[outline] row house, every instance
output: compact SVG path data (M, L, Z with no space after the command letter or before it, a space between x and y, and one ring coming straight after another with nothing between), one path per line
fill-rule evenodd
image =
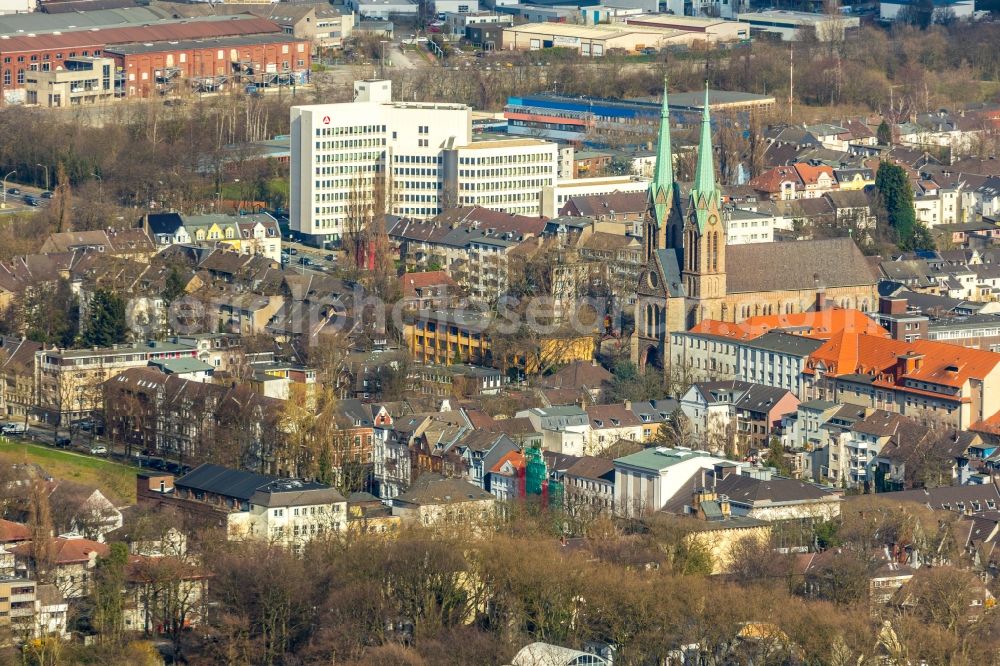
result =
M251 215L234 216L219 214L186 216L173 212L148 214L143 217L142 225L158 248L182 244L196 244L219 245L245 255L261 255L274 262L281 262L281 232L277 219L265 212Z
M625 404L590 405L585 408L588 419L589 430L587 434L587 442L584 448L583 455L597 455L620 441L637 442L645 441L643 434L644 428L643 422L632 410L630 402Z
M696 437L711 451L721 454L735 449L737 453L745 455L752 450L759 450L767 447L771 437L779 435L782 416L795 410L800 401L788 390L740 381L722 381L718 382L703 382L692 385L681 397L680 406Z
M837 188L838 184L833 167L820 164L798 162L790 166L778 166L768 170L749 181L749 185L765 199L773 201L784 201L816 198Z
M614 515L615 483L615 463L609 459L591 456L584 456L568 468L564 474L564 497L567 512L575 519L586 522L600 516L610 517Z
M282 435L280 426L285 407L283 401L261 395L242 385L232 387L189 380L150 368L133 368L121 372L104 384L105 416L109 437L130 447L157 455L166 455L183 459L198 459L211 447L234 447L235 454L257 469L266 462L274 467L273 449Z
M0 339L0 353L3 357L0 361L0 416L17 421L26 421L34 406L34 366L36 353L44 347L40 344L23 338L15 338L3 335Z

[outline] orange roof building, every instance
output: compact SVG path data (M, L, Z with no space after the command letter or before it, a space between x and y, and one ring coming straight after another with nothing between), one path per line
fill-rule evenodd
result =
M755 316L738 322L728 322L716 320L704 320L694 327L688 332L699 334L712 335L740 340L750 340L775 330L787 333L825 340L842 331L884 338L889 338L889 333L860 310L833 307L820 310L800 313Z
M909 342L842 330L831 337L808 358L804 372L809 399L821 399L858 404L900 413L925 423L964 429L1000 411L1000 354L946 343L919 339Z

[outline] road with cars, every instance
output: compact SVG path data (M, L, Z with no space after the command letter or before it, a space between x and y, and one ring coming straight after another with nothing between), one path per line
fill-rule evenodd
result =
M134 448L129 454L124 450L118 450L107 440L95 432L94 422L87 418L73 423L69 429L60 428L56 431L44 424L30 423L25 426L24 421L11 421L0 424L0 436L25 440L50 447L54 447L73 454L110 459L123 464L179 475L191 470L190 465L163 457L148 455Z
M0 191L0 214L5 214L21 212L28 212L48 206L53 193L36 187L16 184L8 180L6 190Z

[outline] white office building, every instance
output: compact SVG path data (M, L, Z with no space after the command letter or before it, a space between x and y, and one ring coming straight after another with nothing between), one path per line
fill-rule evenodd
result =
M519 215L541 216L542 191L555 185L559 160L559 147L555 143L536 139L519 138L479 141L444 152L444 200L447 205L454 200L457 206L475 205Z
M301 106L291 108L290 229L321 243L336 243L361 220L383 212L418 219L430 219L449 207L477 205L514 214L541 215L542 190L555 184L559 148L553 143L532 139L520 139L472 142L472 110L466 105L392 101L390 81L372 80L355 82L355 102L349 103Z

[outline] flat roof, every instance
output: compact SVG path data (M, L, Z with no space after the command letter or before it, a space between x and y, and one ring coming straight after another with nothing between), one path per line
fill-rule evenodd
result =
M473 143L457 147L458 150L475 150L488 149L511 148L537 146L541 146L552 143L548 141L527 138L523 139L475 139Z
M0 15L0 34L17 35L34 32L35 33L57 31L82 30L91 28L150 24L165 21L164 15L146 7L127 7L118 9L105 9L91 11L49 14L40 12Z
M711 457L708 452L688 449L660 447L651 447L627 456L613 460L617 464L659 471L688 460L700 457Z
M588 187L604 185L622 185L641 184L648 187L651 179L642 177L630 176L618 176L620 177L575 179L570 181L557 182L555 187L559 188Z
M739 22L713 18L688 16L682 16L666 14L655 14L653 15L642 15L627 17L627 21L640 21L643 23L659 23L671 25L683 25L693 27L706 28L715 25L731 25L736 26Z
M784 10L766 10L758 12L741 13L737 15L737 20L750 23L761 22L773 22L786 23L790 25L814 25L834 21L841 22L846 28L859 25L859 18L841 15L832 16L825 14Z
M126 55L155 52L174 51L216 47L247 46L260 44L283 43L298 41L307 41L290 35L281 33L275 34L243 35L239 36L164 42L152 42L125 44L105 47L105 52Z
M508 31L569 37L605 39L630 34L666 35L679 34L679 31L658 28L654 27L634 26L624 24L614 25L594 25L590 26L550 22L532 23L504 28Z
M141 346L134 346L122 345L118 347L91 349L40 350L40 354L53 355L64 358L69 358L105 355L122 355L144 353L186 351L194 353L197 349L191 345L158 341L153 344Z

